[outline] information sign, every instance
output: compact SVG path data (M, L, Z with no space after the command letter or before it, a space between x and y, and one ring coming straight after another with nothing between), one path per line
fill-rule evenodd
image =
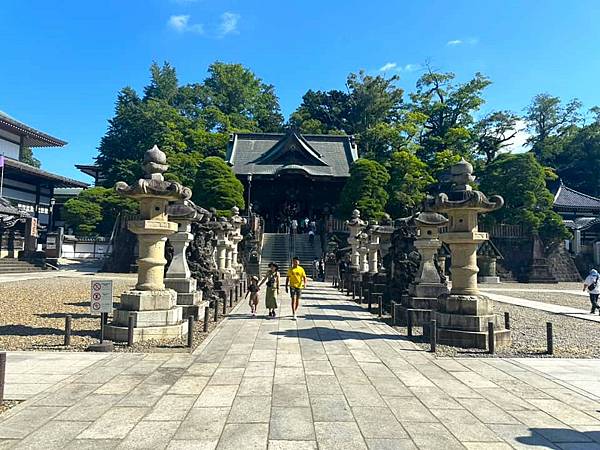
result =
M113 285L112 280L93 280L91 283L91 292L90 313L93 315L99 315L102 313L111 313L113 306Z

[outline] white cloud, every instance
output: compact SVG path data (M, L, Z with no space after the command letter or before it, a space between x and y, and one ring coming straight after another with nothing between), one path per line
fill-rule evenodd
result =
M454 39L456 40L451 40L447 42L447 45L450 46L455 46L463 44L463 41L459 39Z
M402 71L407 72L411 72L416 71L422 68L423 67L419 64L407 64L401 68Z
M448 41L446 45L449 46L457 46L465 44L472 45L476 45L479 41L479 39L475 37L471 38L465 39L456 39Z
M515 129L517 133L511 142L509 146L505 147L505 151L513 153L521 153L525 152L529 150L526 145L526 141L530 138L530 134L526 128L526 122L523 120L518 120L516 123Z
M237 29L240 17L240 15L235 13L229 12L224 12L221 16L221 21L219 29L221 37L228 34L237 33L239 29Z
M393 62L388 62L385 64L380 68L379 67L379 71L384 72L398 68L397 67L397 63Z
M180 33L188 32L199 33L203 33L204 29L202 24L192 24L189 22L191 15L173 15L168 19L167 25L171 28Z

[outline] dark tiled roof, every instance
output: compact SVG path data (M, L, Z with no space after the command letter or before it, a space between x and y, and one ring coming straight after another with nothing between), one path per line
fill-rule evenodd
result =
M11 158L5 157L5 166L7 170L5 176L9 176L11 172L14 173L22 173L47 180L52 181L55 187L77 187L84 188L90 186L86 183L82 182L76 180L51 173Z
M67 144L67 142L49 135L33 128L11 117L0 111L0 129L3 129L11 133L24 137L24 142L27 147L61 147Z
M600 223L600 218L592 217L580 217L573 220L569 219L567 220L563 220L563 222L567 228L574 230L585 230L590 228Z
M301 135L293 132L286 134L240 133L233 134L229 144L226 159L237 175L274 175L286 172L305 173L311 176L340 177L348 177L351 164L359 157L351 136L343 135Z
M566 186L561 181L554 193L554 206L558 208L574 209L598 210L600 213L600 199L577 191Z

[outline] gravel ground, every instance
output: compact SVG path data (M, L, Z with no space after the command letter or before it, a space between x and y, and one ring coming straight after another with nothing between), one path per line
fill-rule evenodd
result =
M480 289L485 290L502 295L517 297L529 300L571 307L586 310L590 308L589 296L585 295L578 295L566 291L581 291L583 285L579 283L538 284L501 283L503 284L493 286L491 285L480 285ZM565 291L563 292L552 292L557 290Z
M99 340L99 317L89 315L90 279L113 279L113 290L116 295L133 287L136 281L135 277L118 274L101 274L96 277L66 278L58 278L38 280L24 280L12 282L0 283L0 350L31 350L84 351L87 346ZM115 351L133 352L190 351L186 346L187 340L173 340L138 343L131 347L115 343ZM70 347L64 347L64 318L66 314L72 314L72 334ZM209 334L202 332L202 321L195 323L194 332L194 348ZM209 325L209 333L216 325L211 315L211 321Z
M510 313L512 343L510 348L498 349L495 356L506 357L552 357L546 354L546 322L553 322L554 352L554 357L573 358L600 358L600 342L597 338L600 330L600 324L579 319L557 315L529 308L494 302L494 314L503 315L505 311ZM492 357L486 351L475 349L465 349L446 346L437 344L437 356L461 356ZM421 348L429 350L430 346L429 342L420 336L413 338ZM401 334L406 335L406 327L396 327ZM417 327L415 334L422 332Z
M7 400L1 403L0 404L0 414L15 406L21 402L19 401L15 401Z

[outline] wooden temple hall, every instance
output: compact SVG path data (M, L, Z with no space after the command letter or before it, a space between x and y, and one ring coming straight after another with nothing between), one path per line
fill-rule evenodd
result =
M317 221L326 218L334 211L342 189L349 176L350 166L358 157L357 147L352 136L342 135L302 135L297 132L292 131L286 134L238 133L232 135L228 146L226 159L237 176L245 186L246 200L252 205L252 209L265 219L265 232L286 232L293 218L299 222L306 218Z
M52 210L54 206L54 188L81 188L88 187L85 183L45 171L23 162L24 155L27 148L62 147L66 142L29 126L0 111L0 153L3 157L4 173L0 198L0 257L17 257L19 251L24 249L26 238L32 238L52 227Z

